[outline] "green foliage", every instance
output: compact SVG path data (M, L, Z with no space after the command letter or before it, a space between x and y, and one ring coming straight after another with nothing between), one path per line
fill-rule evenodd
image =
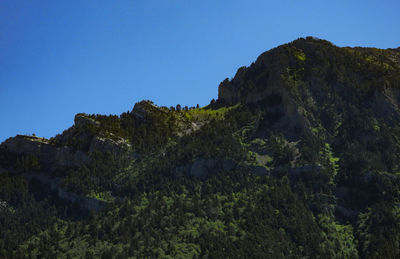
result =
M52 146L88 155L90 162L51 171L48 163L40 163L37 155L15 155L0 147L0 166L13 173L0 172L0 258L260 258L398 258L400 254L400 162L400 116L397 108L400 77L399 55L390 50L354 48L339 48L326 41L308 38L294 41L264 54L248 68L241 68L235 79L223 81L239 99L227 107L227 100L214 100L206 107L159 107L146 100L135 105L134 109L117 116L90 115L80 114L76 125L49 141ZM37 171L61 184L62 190L74 194L77 200L89 197L108 205L98 212L82 210L82 206L60 199L57 191L34 179L28 180L22 175ZM208 171L205 177L197 178L191 174L194 166L199 161ZM111 147L93 146L98 139L108 139Z
M25 172L40 171L41 169L40 163L37 156L33 154L28 154L30 155L23 155L17 158L15 167L19 170Z
M331 217L320 215L319 222L320 226L324 231L324 235L325 241L321 245L324 251L325 257L334 258L359 258L357 247L353 233L353 229L351 225L342 225L338 223L333 221Z

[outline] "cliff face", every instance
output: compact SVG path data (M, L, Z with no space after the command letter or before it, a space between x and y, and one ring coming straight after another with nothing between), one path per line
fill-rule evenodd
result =
M308 37L281 46L261 54L251 66L240 68L232 80L225 79L220 85L218 91L218 102L227 105L233 105L239 102L250 105L258 105L268 112L281 112L281 118L273 125L268 125L283 130L291 129L293 136L293 129L307 130L320 124L326 128L328 119L323 117L322 108L328 105L339 115L350 104L359 110L367 110L377 117L384 118L389 122L400 121L399 105L400 97L399 63L400 59L399 53L394 49L382 50L367 48L340 48L324 40Z
M52 139L47 139L34 136L18 135L8 139L0 144L0 155L5 157L1 162L0 173L7 172L14 174L18 174L22 173L29 182L33 179L37 180L55 192L60 198L73 203L77 203L80 208L84 210L93 210L97 211L104 207L105 202L94 198L85 197L85 195L80 194L69 191L62 187L62 181L68 172L89 166L96 163L92 158L102 154L112 154L112 157L117 158L132 155L132 147L126 139L112 134L101 128L101 123L85 114L77 114L74 121L74 125L63 133Z
M29 182L33 179L38 181L42 184L46 186L55 192L58 197L66 201L77 204L82 210L91 211L99 211L106 206L106 202L98 199L82 196L77 194L73 192L66 191L61 185L61 178L52 178L48 175L37 173L25 173L24 176Z
M87 164L90 160L89 156L80 150L74 151L68 146L58 147L53 146L47 139L40 138L31 136L17 135L16 137L10 138L1 144L0 148L8 152L18 155L33 155L38 158L40 163L44 170L52 172L62 169L66 167L73 167L80 166L84 164Z
M240 68L232 80L225 79L218 88L218 100L204 107L159 107L150 101L140 101L129 111L116 116L77 114L73 126L51 139L19 135L0 144L0 223L0 249L0 258L18 258L23 254L33 257L57 256L57 250L67 251L71 257L109 257L111 251L119 251L120 258L177 257L214 257L307 258L311 257L332 258L400 258L398 243L400 239L400 103L400 49L340 48L326 41L310 37L291 42L261 54L251 66ZM106 206L107 210L91 216L89 220L76 220L86 215L81 210L100 210ZM49 243L49 236L55 237L48 254L41 254L35 249ZM11 239L20 233L24 234L16 241ZM79 248L74 250L72 243L80 243ZM28 226L38 226L31 231Z

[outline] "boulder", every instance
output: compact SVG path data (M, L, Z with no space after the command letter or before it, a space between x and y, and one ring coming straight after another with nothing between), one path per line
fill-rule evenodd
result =
M12 208L7 201L3 200L0 199L0 212L8 210L10 211L11 208L12 210Z

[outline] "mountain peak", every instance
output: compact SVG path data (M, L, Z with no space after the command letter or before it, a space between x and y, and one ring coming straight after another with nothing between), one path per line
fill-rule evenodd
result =
M367 48L341 48L334 45L328 41L312 37L298 39L265 52L260 55L255 62L248 67L242 67L238 69L235 77L231 80L225 79L219 86L218 98L220 102L231 105L238 102L253 103L260 101L272 92L280 92L285 89L293 94L297 94L294 90L293 85L299 85L299 87L306 87L317 80L325 80L330 86L346 85L351 88L357 87L355 85L342 80L344 75L356 78L364 83L371 80L373 76L374 83L368 85L371 90L382 88L382 84L377 83L377 80L384 80L384 77L398 77L397 74L400 69L400 56L392 50L386 50ZM396 87L399 83L393 80L386 86L391 87Z
M0 221L8 224L0 224L0 258L59 256L68 252L67 257L112 257L115 251L120 258L137 257L268 257L275 258L288 257L365 258L370 256L400 258L400 252L395 249L400 234L400 175L400 57L399 49L341 48L325 40L307 36L262 53L251 66L239 68L233 80L226 79L219 85L218 100L205 107L159 107L150 101L142 101L135 104L132 110L118 116L76 114L74 125L56 137L48 140L30 136L16 136L0 144ZM45 253L36 247L47 249ZM221 255L221 246L226 248Z

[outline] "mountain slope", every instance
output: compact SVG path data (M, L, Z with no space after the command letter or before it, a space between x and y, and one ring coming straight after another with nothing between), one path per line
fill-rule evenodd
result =
M327 41L308 37L278 47L262 54L248 67L241 67L232 80L226 79L219 86L217 100L202 108L174 107L158 107L148 100L137 103L131 111L115 116L78 114L72 127L50 140L29 136L17 136L0 144L0 179L3 187L0 192L0 257L119 257L244 257L277 258L285 257L356 258L394 258L400 256L400 203L399 199L400 119L400 53L398 49L340 48Z

